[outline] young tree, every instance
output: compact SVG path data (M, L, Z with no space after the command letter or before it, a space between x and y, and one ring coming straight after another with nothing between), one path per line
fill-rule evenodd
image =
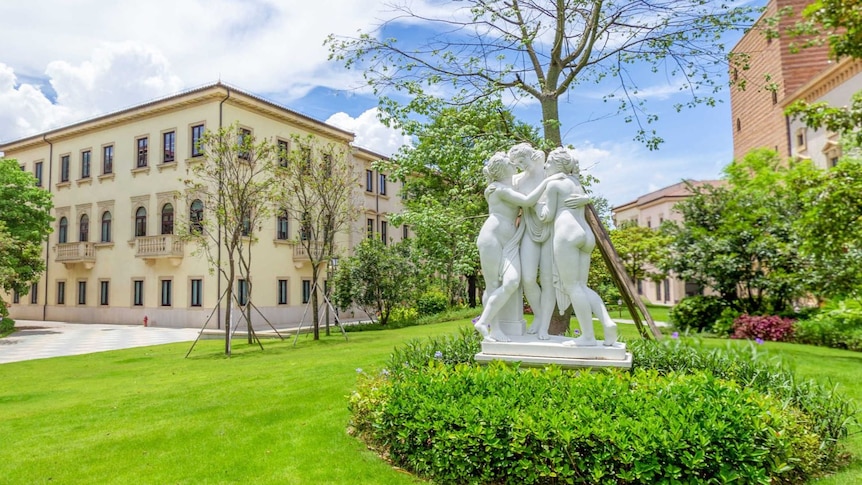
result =
M393 307L415 301L426 286L425 273L411 253L412 245L410 240L388 246L378 239L366 239L356 247L355 254L339 265L334 285L334 293L337 306L345 308L355 304L373 320L377 317L382 325L387 325Z
M7 291L15 291L21 294L27 294L31 283L38 281L45 268L44 250L42 245L52 231L50 211L53 205L50 193L36 186L32 173L22 171L16 160L8 159L0 159L0 288ZM0 300L0 314L5 306L4 302Z
M624 223L609 232L610 237L626 269L627 274L632 277L633 281L651 279L664 279L667 274L660 269L661 262L667 257L667 248L671 239L661 231L639 226L634 223Z
M523 141L539 144L539 139L535 129L517 120L497 99L483 99L467 106L450 107L440 100L428 98L422 105L423 120L412 119L404 113L399 113L397 122L405 132L418 140L416 146L404 147L390 159L376 162L379 169L390 173L394 180L403 182L404 211L392 219L393 224L408 224L416 236L418 247L424 254L427 265L443 279L451 306L463 292L462 275L475 282L478 270L478 253L475 242L480 228L488 212L487 204L483 195L485 183L481 168L492 154Z
M300 223L300 237L297 243L308 256L312 272L312 289L311 298L314 340L319 340L320 275L327 262L338 255L336 235L349 230L360 209L357 192L360 186L358 173L351 164L346 147L323 141L310 135L305 137L294 136L292 145L299 148L280 154L286 162L276 169L278 190L275 198L278 209Z
M242 308L242 313L247 325L248 343L253 343L254 336L251 315L253 298L251 273L252 261L252 246L257 241L256 229L261 221L271 214L270 201L273 197L275 184L274 170L277 153L275 146L270 140L257 141L251 133L236 124L206 132L199 143L203 156L200 162L192 163L188 169L188 178L184 179L191 210L195 200L203 202L203 216L195 215L181 231L184 239L197 243L197 250L206 257L210 265L227 283L224 293L225 353L230 356L231 315L235 303ZM237 294L233 283L238 279L244 281L244 294Z

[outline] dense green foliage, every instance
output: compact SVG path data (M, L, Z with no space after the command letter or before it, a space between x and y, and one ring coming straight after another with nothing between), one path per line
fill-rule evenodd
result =
M387 324L393 311L398 307L409 308L413 302L427 285L427 276L411 253L412 245L410 240L395 244L387 244L375 238L363 240L355 249L354 255L341 261L335 276L333 292L333 302L337 307L348 308L352 305L356 305L370 317L383 325Z
M720 317L728 304L720 297L714 296L694 295L696 296L687 297L682 300L670 310L669 315L670 321L680 330L685 331L689 330L696 331L701 331L710 330Z
M35 178L31 173L22 171L16 160L8 159L0 159L0 289L26 294L31 283L37 281L45 267L45 261L42 244L52 231L51 226L53 218L49 213L53 205L50 193L35 185Z
M862 351L862 305L854 301L842 301L824 309L808 318L797 321L794 327L795 332L793 341L800 343L845 349L857 351Z
M634 280L663 279L667 276L660 268L661 263L667 258L670 239L665 233L647 227L639 226L631 222L622 224L609 232L609 236L621 259L628 275Z
M553 368L527 370L499 363L484 367L473 364L473 356L479 349L479 339L470 331L461 336L414 341L396 350L383 372L363 376L350 401L351 431L396 463L440 483L648 483L659 481L710 483L798 483L839 464L843 456L837 440L846 436L853 410L848 400L823 387L798 379L784 368L758 358L755 353L738 350L707 350L683 345L678 341L662 344L638 340L633 347L636 368L631 373L615 371L588 373L566 372Z

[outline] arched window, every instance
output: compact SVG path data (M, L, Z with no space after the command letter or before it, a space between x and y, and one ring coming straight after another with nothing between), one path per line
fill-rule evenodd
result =
M79 242L88 242L89 236L89 218L87 214L83 214L80 219L79 234Z
M173 207L170 203L166 203L162 208L161 221L161 234L173 234L174 224L174 211Z
M101 221L101 242L111 242L112 238L111 231L111 227L112 219L110 211L105 211L102 216Z
M68 243L68 221L66 217L61 217L58 228L58 243Z
M199 233L202 231L203 219L203 204L201 200L195 199L190 206L190 212L189 216L190 224L190 228L191 232L195 233Z
M136 212L135 219L135 237L142 237L146 236L147 216L145 207L139 207Z

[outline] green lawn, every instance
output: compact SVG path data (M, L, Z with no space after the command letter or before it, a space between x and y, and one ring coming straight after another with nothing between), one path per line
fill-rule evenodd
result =
M301 336L296 348L291 341L265 341L265 351L239 344L230 360L221 356L222 342L202 341L188 359L183 358L190 344L177 344L0 365L0 430L4 452L0 462L0 483L179 483L353 483L396 484L417 483L411 476L392 468L345 433L348 418L346 399L355 383L358 367L370 372L379 371L393 347L411 338L453 333L470 323L462 321L389 331L351 333L347 342L339 335L314 342ZM850 396L862 403L862 354L821 348L769 343L762 348L788 357L803 375L830 378ZM862 462L855 460L850 468L823 483L862 483ZM848 442L853 454L862 455L861 435L853 435ZM630 339L637 338L633 325L621 325L621 334Z

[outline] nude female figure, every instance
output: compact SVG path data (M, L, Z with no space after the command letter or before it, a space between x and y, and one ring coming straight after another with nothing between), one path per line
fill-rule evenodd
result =
M522 194L512 188L512 177L515 172L515 167L504 153L498 151L488 162L483 172L490 183L485 193L489 208L489 216L480 230L477 240L482 270L487 285L483 299L483 311L475 324L475 329L488 340L499 341L510 341L495 319L499 312L520 287L520 264L519 247L524 225L516 227L515 222L521 208L535 205L549 181L543 181L528 195Z
M549 338L548 329L555 302L555 292L553 286L553 250L550 235L552 231L552 225L539 220L534 207L523 208L521 223L526 225L520 246L521 280L526 298L534 313L534 321L526 333L535 334L543 341ZM513 176L513 186L518 192L526 194L538 187L545 177L545 159L544 152L534 149L529 143L520 143L510 148L508 154L513 163L524 171Z
M600 320L604 330L604 346L610 346L616 343L617 337L616 323L611 319L599 295L587 286L591 253L595 246L595 238L586 222L584 206L588 203L588 198L576 175L577 162L565 148L557 148L549 154L546 166L546 174L564 174L566 178L549 181L545 196L546 205L537 209L540 220L553 222L553 251L556 271L555 284L560 291L558 298L558 308L568 308L568 302L559 303L559 299L570 300L581 328L581 336L573 340L575 345L584 346L593 346L597 344L592 326L592 314L596 315ZM571 200L576 195L583 203L577 208L571 208L566 199Z

